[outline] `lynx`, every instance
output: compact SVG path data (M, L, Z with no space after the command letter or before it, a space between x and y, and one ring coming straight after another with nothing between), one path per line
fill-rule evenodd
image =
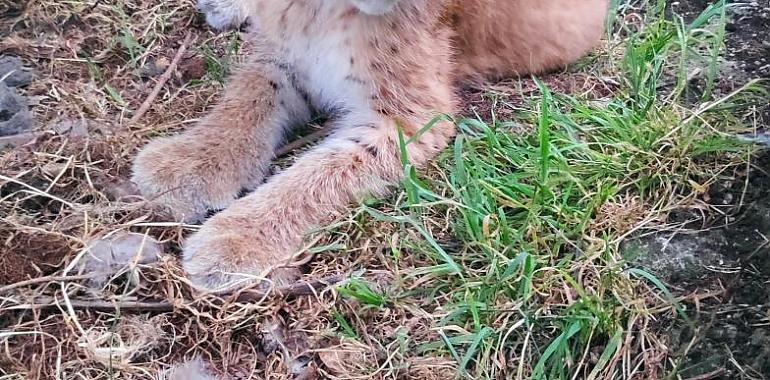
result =
M202 288L211 289L266 277L272 269L283 265L301 245L306 231L335 219L362 196L383 196L401 179L403 168L399 145L399 133L411 140L405 151L411 165L422 166L445 147L455 134L453 123L442 121L427 129L423 127L437 115L457 112L456 89L464 84L548 71L566 66L592 49L601 38L608 0L199 0L199 7L212 27L219 29L251 24L255 52L231 78L220 102L196 126L180 134L151 141L136 157L132 177L145 197L167 207L188 223L202 221L210 210L224 210L209 218L183 245L183 266L193 283ZM288 129L306 122L319 114L327 115L332 131L326 139L296 159L292 166L265 181L270 161Z

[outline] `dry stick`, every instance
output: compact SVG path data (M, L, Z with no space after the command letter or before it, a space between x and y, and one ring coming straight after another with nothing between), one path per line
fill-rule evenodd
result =
M722 375L726 372L726 368L719 368L715 370L708 373L707 373L693 377L688 378L687 380L708 380L716 378Z
M15 147L25 145L31 142L44 135L44 132L28 132L7 136L0 137L0 149L6 146Z
M7 285L0 288L0 293L4 293L11 290L21 287L42 283L51 282L64 282L77 281L87 279L91 277L90 275L76 275L72 276L46 276L18 282Z
M72 299L69 304L75 309L82 309L102 311L113 311L117 309L127 311L131 310L142 311L146 311L169 312L174 310L174 305L166 301L149 301L145 302L127 301L83 300ZM43 309L59 307L66 307L63 300L52 297L35 297L33 303L22 304L5 308L3 310L26 310Z
M134 124L148 111L165 84L171 77L192 39L192 34L188 32L186 35L184 40L166 71L162 74L152 91L129 121L129 124Z
M285 298L313 295L319 290L334 285L343 281L346 276L338 274L313 280L305 281L301 281L287 285L276 287L272 289L247 289L232 293L235 299L239 302L243 302L256 301L264 298L269 295L274 295Z
M330 128L324 126L324 127L289 143L276 150L275 155L277 157L281 157L286 155L292 152L297 149L314 142L324 137L330 133Z
M346 276L338 274L315 280L302 281L287 285L265 290L243 290L231 293L237 302L257 301L272 295L285 298L304 296L315 294L319 290L341 282ZM104 311L113 311L117 309L129 311L171 312L175 310L175 304L167 301L120 301L94 300L81 300L73 299L70 303L74 309L81 309ZM4 310L23 310L52 308L60 306L63 302L52 297L35 297L33 302L4 308Z

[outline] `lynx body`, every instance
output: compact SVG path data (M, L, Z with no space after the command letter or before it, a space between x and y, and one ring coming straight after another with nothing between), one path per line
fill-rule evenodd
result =
M427 131L417 132L436 115L456 112L455 88L463 83L547 71L565 66L590 50L601 37L608 0L200 0L199 7L215 28L235 27L247 21L252 25L256 52L232 77L220 103L194 127L182 134L153 141L140 152L133 167L133 179L147 198L168 207L186 221L201 221L209 210L224 210L207 220L184 244L183 265L194 283L207 289L261 277L282 264L300 247L305 232L332 220L363 195L383 196L402 175L397 130L413 141L407 146L408 161L419 167L445 147L455 133L451 122L440 122ZM329 116L333 132L322 142L296 159L294 165L264 182L268 165L288 128L307 122L319 112ZM244 198L237 198L244 188L251 192Z

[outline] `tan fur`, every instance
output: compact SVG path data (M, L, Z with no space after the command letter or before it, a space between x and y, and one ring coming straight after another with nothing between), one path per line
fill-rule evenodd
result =
M285 262L300 245L305 232L340 215L352 203L365 194L386 195L390 186L401 178L402 166L398 146L398 127L409 139L437 114L456 112L455 87L459 81L548 70L561 67L581 56L597 43L601 33L608 0L200 0L199 5L213 26L234 26L249 18L255 29L257 50L250 62L232 77L223 99L199 125L180 135L156 140L139 153L134 166L134 180L145 196L167 206L186 220L200 220L209 209L228 208L208 220L184 245L184 267L195 283L203 287L215 287L265 274L270 269ZM297 159L294 165L260 185L275 148L287 128L308 121L315 111L329 115L335 131L329 138ZM407 146L409 162L420 167L447 145L455 132L451 123L440 122ZM255 190L245 198L235 200L241 189Z
M458 75L465 78L481 79L480 74L487 78L498 78L517 74L540 73L559 68L578 59L595 46L602 35L608 0L455 0L456 8L452 12L454 16L454 28L457 34L456 46L459 52L456 58Z

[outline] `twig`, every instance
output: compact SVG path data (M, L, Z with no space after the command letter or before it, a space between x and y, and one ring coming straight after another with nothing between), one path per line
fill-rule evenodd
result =
M16 179L9 177L0 174L0 180L17 184L29 190L33 194L51 199L61 203L71 208L75 208L72 203L43 191Z
M171 77L192 39L192 33L187 33L183 42L166 70L161 76L152 91L129 121L129 124L134 124L148 111L165 84Z
M330 128L326 127L322 127L322 128L289 143L276 150L275 156L280 157L284 156L292 152L297 149L314 142L324 137L330 133Z
M93 11L97 6L99 6L102 1L103 0L97 0L88 8L87 12L89 13Z
M1 287L0 288L0 293L4 293L11 290L21 287L42 283L51 282L64 282L77 281L87 279L91 277L90 275L74 275L72 276L45 276L31 279L14 283Z
M7 146L14 147L26 145L33 142L37 139L46 134L43 132L28 132L7 136L0 137L0 148Z
M324 288L341 282L345 277L344 275L333 275L316 280L302 281L271 289L247 289L229 293L236 302L247 302L260 300L270 296L288 298L311 295ZM168 301L159 300L141 301L114 301L95 299L84 300L80 299L72 299L70 303L73 309L86 310L111 311L118 309L125 311L150 312L170 312L183 305L174 304ZM5 310L24 310L54 308L63 305L61 301L51 297L35 297L32 302L3 308ZM232 300L219 299L216 303L225 303Z
M74 309L86 310L113 311L117 309L128 311L146 311L169 312L174 310L174 305L166 301L147 301L143 302L131 301L115 301L115 302L103 300L80 300L74 299L69 302ZM6 310L21 310L44 309L58 307L64 307L64 303L60 300L50 297L35 297L34 302L3 308Z
M337 274L314 280L305 281L301 281L291 284L277 287L270 289L246 289L231 293L238 302L243 302L256 301L272 295L284 298L291 298L295 297L313 295L319 290L339 283L345 279L344 275Z
M723 368L719 368L715 370L704 374L703 374L693 377L688 378L687 380L708 380L716 378L720 376L725 373L726 370Z

